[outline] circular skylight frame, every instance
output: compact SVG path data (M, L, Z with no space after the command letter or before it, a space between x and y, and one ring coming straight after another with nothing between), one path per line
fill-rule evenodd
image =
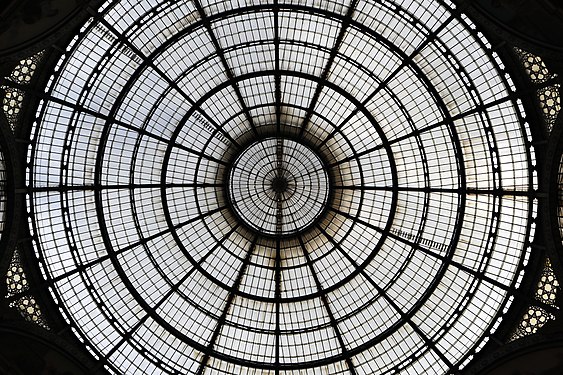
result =
M314 151L306 145L281 135L260 139L244 149L237 157L229 169L226 184L229 204L235 215L246 225L260 235L282 237L303 233L309 228L324 214L332 196L330 179L325 170L327 166Z
M33 168L36 170L30 172L30 181L34 181L30 185L33 195L30 205L32 212L34 212L34 215L42 215L49 214L51 211L56 214L57 208L50 208L45 211L41 209L41 205L45 200L46 195L42 195L42 193L47 193L50 191L54 192L61 193L61 198L68 199L68 193L74 189L66 183L58 186L54 185L45 187L46 186L40 186L41 182L43 181L40 176L41 172L37 173L37 170L40 170L49 165L49 163L45 164L44 162L46 159L41 155L42 151L39 151L39 157L37 157L37 146L32 144L33 155L31 159L33 163ZM412 234L406 232L402 232L402 229L399 229L395 232L391 232L387 229L391 228L385 228L387 232L387 236L393 237L397 239L400 238L409 242L413 249L414 250L423 250L425 246L436 246L432 242L432 240L424 239L411 239L408 237ZM35 243L38 255L45 263L44 264L45 269L48 270L55 265L56 268L56 264L51 264L43 257L46 255L45 250L40 249L47 249L50 243L40 236L39 235L39 240ZM74 325L78 323L75 321L71 312L72 308L68 304L68 299L64 296L63 292L60 297L61 302L65 307L61 307L65 314L69 320L74 321ZM344 369L347 365L345 360L338 362L334 362L334 360L327 361L312 362L305 366L309 367L315 363L320 364L327 362L333 362L333 364L326 367L331 372L335 372L340 364ZM37 216L34 216L37 221L33 221L32 226L33 224L34 230L33 228L34 233L40 233L44 234L45 230L41 228L46 228L42 222L42 219ZM279 11L282 9L289 9L294 10L309 11L313 12L314 10L305 6L297 5L280 5L280 9L277 10ZM506 194L499 190L495 188L490 189L491 191L490 195L495 198L492 200L500 200L504 199L506 201L509 198L503 199ZM517 107L514 97L513 98L512 94L510 98L506 97L506 102L512 102L514 108L515 114L518 118L518 121L522 121L523 116L522 115ZM84 109L83 103L78 103L78 106L73 107L71 102L70 105L65 105L66 107L76 109L76 115L78 115L80 111L88 113L89 111L88 109ZM210 19L215 20L220 20L222 15L232 15L238 12L235 10L231 11L227 10L220 15L211 16ZM525 144L522 150L520 150L520 155L525 154L528 158L527 160L530 164L531 157L528 148L529 144ZM80 331L84 338L88 341L90 341L89 345L91 345L93 338L91 337L89 332L85 332L80 329L80 327L77 327ZM529 209L527 214L528 220L531 216L532 208L534 204L531 198L527 200L528 207ZM213 364L215 360L219 361L219 358L221 358L229 360L229 358L218 355L215 359L207 357L210 362L209 366L215 366ZM259 368L269 368L262 363L254 363L246 361L242 361L241 363L245 362L250 364L251 366L255 366ZM72 236L72 225L70 225L64 231L71 236L67 239L72 242L73 241ZM279 366L282 368L298 368L304 364L296 363L295 364L286 366ZM100 306L100 310L108 319L111 315L106 310L107 308ZM43 122L39 122L38 128L42 126L44 129L48 128L49 120ZM486 135L481 137L489 137L489 132L492 136L496 134L493 130L493 128L491 125L490 130L485 131ZM369 348L372 344L367 344L362 348L358 347L353 352L357 352ZM331 12L324 10L316 9L315 11L323 15L327 15ZM525 191L518 191L518 196L527 197L527 192ZM528 175L528 187L533 186L532 177ZM253 11L257 10L261 8L260 6L251 6L249 9ZM500 149L493 150L493 154L495 154L497 158L499 157ZM46 103L43 108L42 112L44 110L48 111L49 103ZM155 366L165 366L156 359ZM95 347L92 349L99 355L104 353L99 351ZM232 79L223 85L226 86L233 84ZM58 94L53 94L53 91L49 94L52 98L56 98ZM529 232L529 221L525 231L527 236ZM522 254L519 263L521 264L526 255ZM514 277L510 283L510 286L515 285L515 280ZM68 208L62 210L62 212L68 215ZM78 248L72 248L72 244L69 246L74 250L71 250L69 254L70 254ZM505 81L505 86L510 87L509 81ZM41 143L41 136L39 136L35 139ZM270 9L272 6L266 6L262 9ZM83 190L87 190L90 188L88 186L84 186ZM45 115L43 112L41 116L44 121L45 119ZM55 294L59 295L60 291L55 290ZM496 61L495 62L493 58L494 63L501 64L500 61ZM107 243L109 239L104 239L104 242ZM52 277L48 275L49 271L47 271L47 278ZM478 343L475 343L473 347L477 347ZM504 306L505 301L499 306ZM474 29L471 33L477 33ZM504 103L501 97L500 103ZM525 243L527 239L523 239L523 243ZM55 141L52 145L57 146ZM525 137L524 130L522 137ZM65 150L64 153L68 152L64 146ZM84 275L87 279L90 276ZM492 324L492 321L489 325L489 329ZM328 6L334 5L332 2ZM72 48L68 51L72 53ZM500 217L500 213L495 214ZM407 367L404 371L409 371ZM444 244L438 244L439 247ZM71 274L76 274L76 272L72 272ZM505 78L501 76L501 79L505 79ZM52 102L56 102L56 100L52 100ZM451 243L455 245L455 241ZM97 292L93 292L94 296ZM236 363L239 361L234 361L232 362ZM236 372L240 370L232 370ZM332 15L336 18L338 16ZM41 214L36 213L39 211ZM142 73L138 73L139 76ZM498 311L497 314L501 314ZM429 344L433 344L430 341ZM215 356L218 353L214 353ZM470 354L466 354L465 357ZM97 208L100 206L98 204ZM120 328L117 326L118 330Z

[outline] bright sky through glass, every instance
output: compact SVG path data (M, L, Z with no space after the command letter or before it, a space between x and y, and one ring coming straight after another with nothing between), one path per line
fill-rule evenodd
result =
M187 1L167 2L122 0L105 3L99 17L88 22L64 53L50 82L33 131L28 180L36 252L62 313L89 348L114 373L253 374L297 374L441 374L463 366L499 321L526 255L530 232L529 216L535 204L525 193L534 188L527 126L510 78L481 32L448 1ZM323 162L333 190L317 200L328 203L323 215L313 202L313 225L282 239L256 231L241 222L229 204L226 186L232 161L250 144L273 134L302 142Z

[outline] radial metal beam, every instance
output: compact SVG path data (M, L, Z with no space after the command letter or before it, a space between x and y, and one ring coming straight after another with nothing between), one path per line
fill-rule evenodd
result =
M280 309L281 305L281 240L279 236L276 239L275 269L274 273L275 283L275 351L275 374L278 375L280 370L280 362L281 332L281 328L280 317L281 313Z
M228 295L221 315L218 320L215 328L209 341L206 352L201 362L196 374L198 375L202 375L207 365L210 358L210 354L213 350L224 325L232 304L236 295L235 291L239 290L242 279L250 262L250 260L254 252L258 238L258 236L255 236L249 246L249 248L242 263L236 278Z
M274 6L273 10L274 20L274 41L275 65L274 69L275 71L274 75L275 83L275 101L276 123L276 133L278 137L281 135L281 86L280 61L280 47L279 24L279 0L274 0Z
M279 23L279 0L274 0L273 8L274 24L274 42L275 64L274 68L275 90L276 136L281 138L282 128L281 120L282 114L281 104L282 100L281 85L280 60L280 46ZM281 305L281 238L279 234L276 238L275 267L274 275L275 281L275 294L274 292L275 305L275 375L279 375L280 369L281 326L280 317L281 313L280 309ZM277 232L281 234L281 218L279 224L277 221ZM278 205L278 211L281 215L282 208L280 202ZM278 165L278 173L282 166ZM281 164L281 158L278 158L278 159Z
M232 87L246 116L250 126L255 135L259 135L252 116L245 102L238 85L238 84L233 81L234 75L226 59L223 48L221 47L209 20L199 0L192 0L200 16L215 49L217 55L220 59L228 79L232 83Z
M337 36L326 63L321 74L320 81L317 85L304 119L300 128L299 137L302 137L311 118L319 98L323 88L325 87L324 83L327 79L339 50L347 30L352 20L353 13L357 5L358 0L352 0L342 21L342 25Z
M317 225L317 227L322 233L333 245L356 269L360 270L360 273L377 291L393 308L401 317L401 319L409 324L413 330L417 333L426 344L426 345L432 349L449 368L455 374L460 374L457 369L437 347L435 343L414 323L410 315L406 314L395 302L392 298L390 298L387 294L373 279L365 270L360 268L356 261L345 251L341 247L339 243L335 241L333 237L329 234L321 227Z
M363 108L386 86L399 72L410 64L415 56L419 53L430 43L436 39L438 34L456 17L452 14L435 30L431 33L428 36L423 42L386 77L362 103ZM338 132L343 127L361 110L357 107L342 121L340 125L335 128L318 146L320 148L324 146L330 139L335 136Z
M457 188L418 187L400 186L369 186L347 185L338 185L331 187L336 190L348 190L377 191L400 192L412 192L435 193L457 194L474 195L512 196L534 197L543 198L545 194L532 190L512 190L500 188L495 189Z
M240 149L240 146L236 140L228 133L209 115L199 106L195 104L195 101L173 80L164 72L147 56L128 39L115 28L115 27L102 17L98 20L102 24L115 35L119 42L131 49L136 55L140 57L144 64L152 68L162 79L166 81L169 86L173 88L194 108L236 147Z
M350 353L349 353L333 313L326 295L323 291L322 285L319 279L308 251L305 245L301 236L299 234L298 239L301 248L306 259L306 261L316 285L317 290L320 294L320 298L327 312L330 322L331 326L340 345L342 353L344 357L349 370L352 375L356 375L355 367L352 362Z
M205 183L169 183L165 184L155 183L137 184L133 183L131 184L121 184L99 185L67 185L45 186L31 186L24 188L16 189L16 193L21 194L48 192L60 192L83 191L114 190L124 189L131 190L139 189L182 188L222 188L226 185L223 183L219 184Z

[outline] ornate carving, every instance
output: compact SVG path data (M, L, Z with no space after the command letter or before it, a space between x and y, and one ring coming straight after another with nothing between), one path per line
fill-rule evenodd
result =
M22 293L29 289L27 278L20 260L18 250L16 249L12 258L6 277L8 296L13 296ZM49 329L49 328L42 314L41 309L35 298L31 295L26 295L9 304L11 308L15 308L21 315L26 320L37 324L45 329Z
M550 72L542 58L529 52L523 50L519 48L515 47L514 49L516 53L520 59L523 66L526 72L530 79L534 83L541 83L546 81L555 76Z
M541 275L537 285L538 287L535 296L536 299L542 302L550 305L554 305L555 301L559 288L559 283L555 276L550 260L546 259L545 267Z
M538 329L545 325L547 321L556 319L554 315L539 307L531 305L528 309L524 314L518 326L509 341L513 341L526 336L536 333Z
M16 126L20 112L21 111L25 93L21 90L5 86L1 86L4 92L3 95L2 108L13 131ZM44 53L43 51L42 51L32 56L21 60L11 73L7 79L17 84L26 85L30 83L33 76Z

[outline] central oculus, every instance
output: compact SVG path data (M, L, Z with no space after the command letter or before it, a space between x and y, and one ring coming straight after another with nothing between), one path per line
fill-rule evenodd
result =
M286 192L288 188L289 183L287 178L283 176L277 176L272 179L272 189L273 189L275 193L282 194Z
M229 173L228 190L229 199L235 212L248 227L262 234L277 236L285 236L299 233L310 227L321 214L326 206L329 195L329 180L323 163L317 154L309 147L296 141L281 137L271 137L250 144L236 159Z

